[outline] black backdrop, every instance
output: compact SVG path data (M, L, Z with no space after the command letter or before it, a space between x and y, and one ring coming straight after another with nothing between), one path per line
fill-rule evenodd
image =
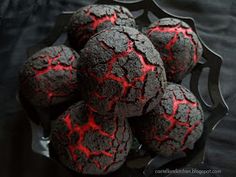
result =
M53 25L55 18L61 11L78 9L81 6L95 1L81 0L18 0L1 0L0 3L0 177L47 177L52 176L56 177L69 176L67 172L56 164L45 158L32 152L30 145L31 137L30 125L24 117L24 113L15 98L17 87L17 75L19 68L26 57L26 49L44 38ZM223 57L223 66L221 72L221 82L223 94L230 109L230 113L224 119L217 127L209 139L207 145L207 149L206 160L207 164L213 168L217 168L222 170L221 175L227 177L236 177L236 83L236 51L236 1L232 0L216 0L212 1L208 0L158 0L159 4L165 9L177 15L193 17L196 22L198 32L207 45Z

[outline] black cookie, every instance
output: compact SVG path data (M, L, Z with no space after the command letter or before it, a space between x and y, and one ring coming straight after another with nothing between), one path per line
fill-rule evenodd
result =
M159 54L155 49L150 40L144 35L135 29L127 27L113 27L113 28L105 30L95 35L89 40L84 49L81 49L79 65L80 80L84 82L80 84L87 86L85 97L85 99L94 110L99 113L105 115L116 110L128 117L139 116L150 111L158 102L166 85L166 79L165 72L162 61Z
M90 5L85 7L84 7L75 12L71 18L68 27L68 38L72 46L77 50L83 48L86 43L91 36L100 31L106 28L109 28L115 26L115 25L120 26L124 26L135 27L135 21L132 15L129 10L124 7L119 6L103 5Z
M150 25L147 31L147 35L152 42L156 48L160 53L161 57L164 62L165 67L167 76L167 80L175 83L179 82L183 79L185 75L189 73L199 60L201 57L203 51L202 46L197 36L193 30L184 22L177 19L171 18L164 18L157 21Z
M56 121L52 129L52 133L50 137L52 147L61 162L70 169L83 174L98 175L103 175L115 171L124 163L130 149L132 141L132 136L130 128L125 118L119 115L105 116L101 116L93 112L87 105L82 102L80 102L70 107L62 116L61 116Z
M20 73L20 91L22 96L34 106L44 107L48 107L63 103L76 98L79 97L77 77L77 66L78 54L74 50L62 45L58 46L48 47L41 50L28 59L25 63Z
M131 123L132 127L135 131L136 135L142 143L152 151L160 155L169 156L179 151L183 151L187 149L192 149L194 144L200 137L202 133L203 129L204 115L200 104L192 93L181 85L171 84L168 85L160 102L155 108L154 110L141 118L137 119L136 122Z

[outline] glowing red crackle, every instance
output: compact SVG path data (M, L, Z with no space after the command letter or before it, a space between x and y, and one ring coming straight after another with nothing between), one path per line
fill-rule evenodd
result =
M145 58L144 58L143 54L142 54L136 50L135 49L133 46L133 50L138 57L141 63L142 69L142 76L138 77L139 78L134 78L134 80L137 80L143 82L141 83L145 82L146 75L151 71L153 71L157 68L156 67L155 65L151 65L147 63Z
M155 65L148 64L144 56L138 51L134 48L134 43L130 40L129 39L127 50L118 54L114 52L112 58L108 61L107 66L107 70L104 76L100 77L98 77L95 73L89 72L88 74L96 80L99 84L103 84L105 81L110 80L116 81L120 84L122 85L122 95L117 96L113 96L109 101L108 106L108 110L111 110L119 99L123 96L125 98L130 88L134 87L136 82L139 81L143 83L145 82L147 74L152 71L155 71L156 67ZM133 78L133 80L129 82L127 78L127 76L121 77L119 77L112 73L113 67L116 62L121 58L127 57L131 52L134 52L138 57L141 63L141 67L142 75L138 77ZM99 99L103 99L107 98L103 96L96 92L91 94ZM144 101L145 100L144 96L139 97L140 101ZM104 47L107 47L106 44L102 43L100 44Z
M188 99L179 100L174 97L173 98L172 102L173 104L173 110L171 114L164 113L160 115L160 118L164 119L170 122L170 124L168 128L165 131L164 135L160 137L161 136L156 136L152 139L154 139L161 143L167 140L171 139L173 139L169 137L169 133L174 129L176 125L183 126L187 128L187 130L182 141L181 142L182 146L183 146L187 139L188 135L190 135L193 130L202 122L200 121L198 121L193 124L195 125L190 125L189 120L185 122L182 122L176 119L175 116L177 113L179 106L179 105L183 104L191 106L192 108L196 108L198 105L198 103L197 102L193 102L186 100ZM187 111L187 116L189 116L190 110ZM188 119L188 117L185 118Z
M45 93L47 93L47 95L49 103L51 103L53 98L58 97L64 97L69 96L69 93L56 93L52 91L49 90Z
M60 52L56 55L58 56L53 57L47 56L47 63L48 61L47 67L39 70L34 68L32 68L35 73L35 76L34 76L37 81L40 82L40 76L44 75L51 71L57 72L62 71L70 71L69 79L71 82L73 75L73 71L77 70L74 68L73 67L71 63L71 65L68 66L61 63L60 64L59 58L62 57ZM47 94L48 99L49 103L51 103L53 98L56 97L62 97L69 96L69 93L61 93L55 92L52 88L51 84L48 81L47 86L47 90L43 90L37 89L34 91L38 92L42 92L46 94ZM74 89L76 88L76 84L70 84L69 82L65 84L69 87L68 88ZM69 59L70 62L73 63L74 59L75 61L75 57L76 56L72 55L71 56ZM45 79L43 82L47 82ZM43 59L46 57L42 57ZM39 58L36 59L40 59L40 56ZM53 63L55 62L56 64Z
M116 157L118 153L124 153L122 152L127 151L128 151L128 144L131 140L131 137L129 133L128 132L128 136L124 146L123 149L120 149L119 152L118 151L119 145L118 146L116 149L115 154L113 157L113 159L111 163L104 168L105 173L107 170L108 172L109 167L113 166L113 165L121 162L124 160L118 160L117 162L116 158L118 157ZM125 133L126 131L130 131L126 129L127 125L126 124L127 122L123 120L123 125L122 125L118 127L118 121L119 121L118 117L116 117L115 122L116 127L115 128L113 135L116 135L119 129L122 127L122 136L121 140L118 141L118 143L120 144L124 143L124 139L126 138ZM112 144L114 144L114 140L115 140L114 138Z
M61 57L61 53L58 53L58 55L54 57L47 56L48 67L46 68L44 68L40 70L38 70L34 68L33 69L35 72L35 77L37 78L41 75L48 73L48 72L53 70L56 71L71 71L76 70L71 66L73 65L70 65L68 66L61 63L60 62L58 59ZM75 56L72 55L70 59L69 59L72 63L75 59ZM53 62L56 62L56 64L53 64Z
M117 15L115 11L112 15L109 15L111 16L106 15L102 17L98 17L91 12L89 8L86 14L88 16L92 19L91 27L95 30L99 25L107 21L109 21L113 24L115 24L115 23L117 19Z
M77 151L84 153L87 158L91 160L95 164L97 168L102 169L105 171L109 169L110 166L114 163L119 163L117 162L116 161L116 157L117 149L119 146L118 144L116 148L113 142L116 138L116 135L120 127L118 127L118 117L114 117L114 121L115 125L114 131L110 134L102 130L102 128L100 125L96 124L94 114L88 107L88 115L84 115L89 117L88 118L88 122L87 123L82 125L76 124L72 124L71 118L71 114L67 114L64 119L64 121L68 129L67 135L66 135L69 140L70 143L71 139L71 135L76 132L79 136L79 138L75 144L70 144L68 147L71 156L74 162L76 167L79 171L83 171L83 166L76 161L80 157L76 154L76 150ZM97 151L92 151L87 147L83 145L85 136L88 131L98 132L99 134L108 138L111 139L110 147L106 147L108 148L103 150ZM93 156L101 156L99 155L103 155L108 157L112 159L112 163L108 165L103 165L98 161L90 158ZM124 137L124 132L127 129L123 128L123 132L122 138L118 143L122 144Z
M93 13L89 11L85 14L88 16L92 19L92 22L85 24L82 25L82 23L77 30L79 30L79 31L84 29L88 29L86 28L91 27L94 31L95 34L97 27L105 22L109 22L108 21L112 23L112 25L113 23L114 25L117 20L117 14L115 13L111 15L110 16L106 15L102 17L97 17L96 15L92 14ZM87 39L87 35L85 38ZM83 36L82 37L83 39Z
M179 24L175 26L156 26L152 28L148 31L148 36L149 36L154 32L172 33L174 33L174 36L168 43L165 47L168 51L169 52L169 56L167 58L163 58L163 60L169 61L170 60L175 60L173 53L171 49L176 42L177 42L178 38L178 34L181 33L183 34L185 38L188 38L191 43L192 43L194 51L194 54L193 59L194 63L197 63L198 61L197 49L197 45L191 34L191 32L193 32L191 28L185 28L180 25L182 24Z
M68 92L68 93L59 92L58 94L58 91L54 91L51 89L51 85L49 84L46 85L48 86L47 90L42 90L38 89L34 90L38 93L40 92L45 93L46 93L47 97L49 103L52 103L53 98L58 97L65 97L70 96L71 93ZM69 89L73 90L77 88L77 84L74 84L66 83L66 87L71 88Z
M115 12L112 16L106 16L99 18L94 15L90 14L90 16L93 20L94 21L92 25L93 30L94 29L97 29L98 26L103 23L107 21L109 21L113 24L115 24L116 20L117 20L117 16Z
M198 121L193 124L195 125L193 125L187 129L186 133L185 134L181 143L183 146L187 140L188 136L192 133L192 131L196 129L196 127L200 125L201 123L201 121ZM186 147L181 147L184 148Z

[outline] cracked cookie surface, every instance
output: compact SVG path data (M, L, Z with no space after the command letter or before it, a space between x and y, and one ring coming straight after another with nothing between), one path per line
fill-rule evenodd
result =
M201 43L198 38L194 31L191 29L189 25L184 22L177 19L171 18L163 18L151 24L147 30L147 35L154 45L156 49L160 52L160 54L165 66L167 78L168 81L177 83L181 81L185 76L185 75L189 73L197 63L201 57L203 51Z
M135 27L135 21L132 14L131 13L127 8L121 6L115 5L116 6L106 5L90 5L82 8L76 11L71 18L68 27L68 38L73 48L77 49L78 50L82 49L91 36L100 31L106 28L110 28L114 26L124 26Z
M75 99L75 98L79 98L77 75L77 61L79 56L74 50L62 45L58 46L48 47L43 49L36 53L27 60L24 65L19 74L20 80L20 91L23 96L34 106L47 107L52 106Z
M95 35L89 40L84 49L81 50L80 55L79 67L80 79L85 87L84 95L87 102L94 111L105 115L116 110L127 117L139 116L150 111L158 102L166 85L166 81L165 70L160 56L148 38L135 29L127 27L112 27L114 28L104 30L101 32Z
M165 156L169 156L179 151L184 151L187 149L192 149L195 143L200 137L203 131L203 127L204 117L202 109L200 104L192 93L181 85L173 84L169 84L166 89L162 98L160 102L153 111L144 116L140 119L136 120L133 124L131 122L132 127L135 131L135 133L142 143L149 149L154 152Z
M132 136L130 128L125 118L120 115L116 115L102 116L94 112L84 102L80 102L70 107L63 115L61 115L53 125L51 137L50 137L53 149L56 153L60 161L66 166L75 171L83 174L98 175L103 175L116 170L124 163L130 149L132 141Z

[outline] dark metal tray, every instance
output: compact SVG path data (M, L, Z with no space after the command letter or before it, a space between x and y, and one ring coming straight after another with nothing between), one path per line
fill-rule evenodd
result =
M166 176L167 174L154 174L154 170L167 168L171 169L182 168L188 166L193 166L204 163L204 155L205 145L208 137L215 127L228 112L228 108L221 93L219 80L220 70L222 63L222 58L212 50L201 40L203 47L203 55L200 61L182 84L189 88L199 100L204 108L205 118L204 131L202 136L195 144L194 148L185 154L184 153L180 153L168 158L157 156L154 157L143 149L142 145L136 143L127 159L127 161L118 171L106 176L119 177L137 177L160 176ZM155 20L159 18L172 17L180 19L189 24L196 33L197 33L193 19L185 17L181 17L173 15L161 9L155 0L134 0L126 1L98 0L96 4L118 4L127 7L134 14L139 29L142 30ZM57 43L63 43L67 44L65 37L68 21L73 12L62 12L57 18L54 26L49 35L39 43L29 48L27 52L28 56L31 56L32 54L45 47L53 45ZM48 138L44 136L45 129L47 129L49 122L43 121L40 123L31 121L32 133L32 148L35 152L53 159L53 157L49 155L49 150L48 146L49 142ZM209 72L205 74L205 79L207 91L209 97L208 100L201 94L201 88L203 85L200 81L206 67ZM39 112L36 108L31 108L34 112L28 112L28 116L31 117L36 114L40 117L48 116ZM20 96L20 101L23 107L28 109L29 105ZM81 176L72 172L71 172L72 176Z

